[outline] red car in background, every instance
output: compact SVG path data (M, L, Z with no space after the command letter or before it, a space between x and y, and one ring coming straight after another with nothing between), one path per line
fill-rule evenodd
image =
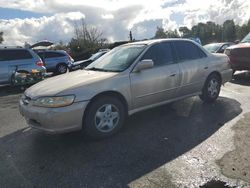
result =
M239 44L228 47L225 51L225 54L229 56L231 66L234 71L241 70L250 70L250 32Z

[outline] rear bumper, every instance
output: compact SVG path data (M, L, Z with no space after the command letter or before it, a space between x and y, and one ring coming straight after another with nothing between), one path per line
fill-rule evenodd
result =
M222 80L222 84L227 83L225 82L231 81L232 77L233 71L232 69L228 69L226 70L225 70L221 72Z
M31 104L25 105L21 99L19 102L19 109L20 113L24 116L29 126L38 129L48 132L53 133L60 133L69 132L82 129L82 120L84 113L84 111L88 103L88 101L73 103L72 105L64 107L56 108L47 108L32 106Z

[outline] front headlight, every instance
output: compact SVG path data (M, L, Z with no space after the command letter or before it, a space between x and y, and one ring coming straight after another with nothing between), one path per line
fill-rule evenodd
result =
M73 95L69 95L67 96L63 96L47 97L41 97L33 101L33 105L36 106L43 107L54 108L66 106L70 105L74 102L75 96Z

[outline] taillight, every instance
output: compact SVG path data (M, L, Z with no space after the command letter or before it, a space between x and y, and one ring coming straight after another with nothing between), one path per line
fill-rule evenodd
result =
M74 60L66 51L67 57L68 55L68 60L72 62L74 62Z
M37 60L36 65L42 67L40 66L44 66L44 63L42 61L38 61Z

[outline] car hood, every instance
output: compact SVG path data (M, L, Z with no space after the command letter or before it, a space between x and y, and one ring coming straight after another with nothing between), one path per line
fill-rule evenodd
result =
M25 95L30 97L33 98L37 98L41 96L54 96L60 94L61 92L69 90L75 88L80 87L104 80L105 79L110 78L118 74L119 73L109 72L94 71L86 70L79 70L74 72L61 75L46 79L34 85L25 91Z
M233 45L227 48L229 49L233 49L246 48L250 48L250 43L238 43L240 44Z

